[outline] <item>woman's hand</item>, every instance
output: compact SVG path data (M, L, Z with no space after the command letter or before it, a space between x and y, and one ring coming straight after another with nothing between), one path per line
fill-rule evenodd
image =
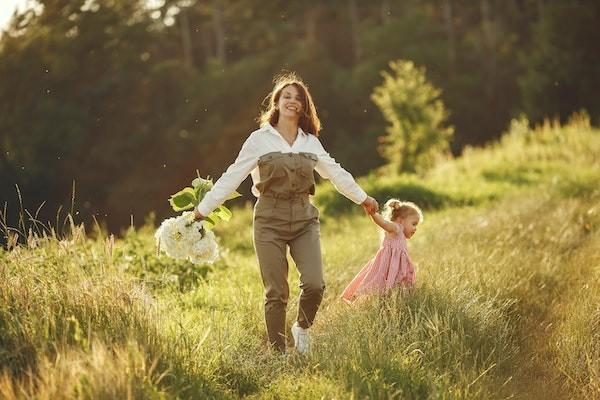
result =
M203 215L196 209L194 209L194 220L200 220L204 219L204 215Z
M377 212L379 208L378 202L373 198L371 196L367 196L366 200L361 204L367 214L371 215Z

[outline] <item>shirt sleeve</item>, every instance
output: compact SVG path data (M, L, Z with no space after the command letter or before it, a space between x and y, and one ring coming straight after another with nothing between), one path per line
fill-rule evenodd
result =
M214 209L223 203L257 165L258 159L258 147L255 142L254 135L251 135L244 143L236 159L221 176L199 204L196 209L203 215L206 216L211 213Z
M315 148L318 161L315 169L319 174L322 177L330 180L338 192L357 204L361 204L366 200L367 196L366 192L357 184L354 178L349 172L344 169L326 151L316 136L314 139L316 143Z

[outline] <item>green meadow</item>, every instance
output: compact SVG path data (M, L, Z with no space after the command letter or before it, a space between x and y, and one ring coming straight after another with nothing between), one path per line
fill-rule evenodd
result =
M460 158L443 161L425 175L386 176L374 173L358 180L381 204L391 196L414 201L424 208L425 219L408 246L417 268L417 288L409 294L398 290L385 297L369 298L351 307L338 299L343 288L378 248L380 232L368 218L326 182L321 183L314 199L322 213L321 229L327 291L312 332L313 352L305 358L291 349L285 357L267 348L263 317L263 290L252 244L252 207L235 208L233 219L216 227L222 257L212 266L196 267L158 255L152 236L158 222L149 217L145 226L115 236L98 226L85 228L69 218L62 225L44 228L29 215L17 227L4 227L10 246L0 251L0 398L13 399L407 399L600 399L600 133L584 115L575 116L565 126L549 122L532 129L525 120L515 121L499 141L484 148L468 148ZM287 322L291 325L297 309L298 275L294 268L290 268L291 297Z

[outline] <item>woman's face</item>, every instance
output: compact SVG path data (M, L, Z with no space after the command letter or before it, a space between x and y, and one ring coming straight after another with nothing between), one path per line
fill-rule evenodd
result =
M300 92L295 85L288 85L282 89L277 105L280 115L280 117L283 117L299 119L303 112L303 100Z

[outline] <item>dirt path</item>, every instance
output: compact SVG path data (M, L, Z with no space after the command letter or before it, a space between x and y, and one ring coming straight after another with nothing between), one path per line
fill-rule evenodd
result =
M520 330L521 334L520 352L511 369L512 378L505 386L501 392L501 398L509 398L527 400L565 400L574 398L567 391L563 384L564 378L554 365L552 350L550 346L553 331L558 321L552 310L555 304L549 300L544 313L536 315L524 315L524 320Z
M511 370L512 378L501 391L501 398L508 398L528 400L570 400L578 398L578 394L570 393L565 384L565 376L557 367L556 355L552 347L555 329L560 325L562 316L559 311L562 305L568 303L572 294L572 288L582 287L583 270L587 269L588 265L576 266L581 272L571 274L567 277L549 279L552 284L543 284L537 285L537 290L527 298L522 298L520 307L522 320L521 325L517 327L521 350L515 359Z

